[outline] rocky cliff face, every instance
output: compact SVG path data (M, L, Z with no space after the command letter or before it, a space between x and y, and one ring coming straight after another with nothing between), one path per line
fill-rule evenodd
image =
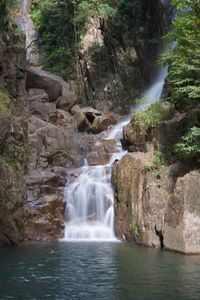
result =
M122 114L127 114L134 102L135 98L139 97L149 83L151 83L155 69L155 60L157 59L161 46L160 38L165 30L164 14L167 23L169 21L167 14L169 7L164 5L159 1L137 1L126 8L126 4L119 6L115 16L111 18L99 19L93 19L88 26L88 30L83 41L84 46L79 55L80 70L83 90L80 92L86 96L86 103L104 111L113 111Z
M159 247L177 251L188 254L195 253L200 253L200 245L199 232L200 228L199 197L199 186L200 174L198 170L198 162L196 157L190 160L178 157L172 153L164 160L160 157L162 148L170 150L167 147L171 146L177 142L181 134L187 130L191 123L195 126L198 126L200 120L197 116L197 110L191 111L186 114L182 114L174 110L173 106L164 103L162 104L167 112L166 119L160 121L157 126L149 126L144 127L143 123L138 124L133 116L131 123L124 128L124 145L129 149L130 153L114 164L113 171L113 182L115 190L116 208L115 206L116 218L116 230L119 237L129 240L133 240L142 245L153 247Z
M18 242L24 238L24 212L23 207L26 198L24 177L23 177L26 169L27 155L27 112L26 91L25 87L26 83L26 53L24 45L23 37L16 32L14 27L7 27L0 31L0 245L8 244L12 245Z

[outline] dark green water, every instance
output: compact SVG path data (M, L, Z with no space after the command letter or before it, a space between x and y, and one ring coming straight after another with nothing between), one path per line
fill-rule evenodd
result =
M22 245L17 248L11 249L0 249L0 299L17 299L21 300L38 299L61 299L112 300L173 300L200 299L200 256L187 256L150 249L132 246L124 243L66 243L47 244L34 244Z

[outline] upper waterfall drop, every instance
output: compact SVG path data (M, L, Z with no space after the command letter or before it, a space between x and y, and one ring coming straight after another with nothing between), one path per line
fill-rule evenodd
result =
M122 148L120 141L123 127L128 124L131 116L129 116L117 124L107 135L106 139L112 139L116 141L117 147L117 152L111 155L109 163L104 165L90 166L85 158L84 165L80 170L80 174L75 181L66 185L65 190L65 200L66 204L65 217L65 237L61 240L68 241L117 241L114 229L114 194L112 189L111 180L112 164L116 159L120 159L127 153ZM152 85L144 95L144 102L136 106L133 110L141 110L160 99L166 77L168 73L167 67L160 70L154 84Z

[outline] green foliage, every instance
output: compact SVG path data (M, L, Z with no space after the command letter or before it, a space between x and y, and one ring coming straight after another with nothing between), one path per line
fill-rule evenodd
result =
M13 0L0 0L0 32L1 30L1 29L6 27L7 25L8 18L9 14L9 12L13 7L17 6L18 2L19 1Z
M173 23L173 28L172 32L168 35L168 39L177 43L175 49L163 54L161 58L162 63L169 65L169 82L172 87L172 91L171 100L178 104L179 106L183 106L186 104L195 104L199 103L200 97L200 87L199 83L200 77L200 10L200 4L199 0L186 0L182 1L174 0L173 3L177 5L179 9L182 9L189 5L189 8L185 9L185 12L179 12L178 15Z
M181 138L180 142L175 145L175 151L179 153L181 153L185 155L195 154L199 154L200 152L200 127L191 127L188 132Z
M154 151L153 155L152 164L150 164L146 166L145 165L145 170L149 172L157 170L159 167L165 164L165 159L164 155L161 151L157 150L155 151Z
M141 128L146 127L144 128L151 126L151 127L155 127L163 120L167 117L168 113L164 108L163 104L159 102L156 102L152 104L145 110L138 111L134 113L134 117L136 124L138 124Z
M130 230L131 228L131 234L135 237L139 236L140 232L141 232L140 229L139 225L138 224L137 220L135 216L133 216L131 226Z
M5 116L3 115L8 115L6 116L10 115L11 111L9 107L9 104L10 100L9 95L5 92L1 90L0 91L0 117Z

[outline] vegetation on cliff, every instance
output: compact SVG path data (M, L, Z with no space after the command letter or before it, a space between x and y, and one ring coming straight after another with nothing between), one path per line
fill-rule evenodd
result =
M152 23L154 27L150 34L151 35L150 42L153 44L158 43L153 32L158 30L160 20L153 19L151 10L153 9L152 1L126 0L118 0L114 1L110 0L72 0L66 1L47 0L41 1L35 0L31 0L31 14L35 25L39 33L40 45L45 55L44 60L44 65L48 70L58 74L68 79L76 74L78 56L78 52L82 47L82 40L92 18L99 20L99 28L104 35L104 39L112 39L113 37L125 47L124 40L126 36L130 43L134 42L138 48L142 47L142 40L147 37ZM111 49L107 49L107 42L106 47L102 53L108 56Z
M161 55L161 60L162 62L169 65L168 81L170 89L170 96L169 98L171 102L175 103L177 109L186 112L192 109L199 109L200 99L200 84L199 86L200 77L200 4L199 0L186 0L182 1L178 0L173 0L172 2L177 8L177 13L173 25L172 31L166 37L170 42L175 44L174 49ZM189 156L200 154L200 127L200 120L195 125L190 121L191 125L187 126L184 134L175 146L175 152Z
M184 107L189 104L199 104L200 98L200 85L199 87L200 72L200 4L199 0L188 0L182 1L174 0L173 3L177 5L178 9L177 16L173 24L173 29L168 36L173 43L176 43L175 49L172 51L164 54L162 58L163 62L169 64L169 74L168 79L172 89L171 94L171 100L176 103L180 107Z
M113 14L113 9L110 5L110 0L103 0L97 1L93 0L87 1L83 0L79 1L57 1L53 0L36 1L32 0L31 12L33 20L37 29L39 32L40 40L40 44L45 54L44 60L44 64L47 69L66 78L72 77L76 74L77 52L81 47L81 41L83 36L86 31L90 18L96 15L102 18Z

